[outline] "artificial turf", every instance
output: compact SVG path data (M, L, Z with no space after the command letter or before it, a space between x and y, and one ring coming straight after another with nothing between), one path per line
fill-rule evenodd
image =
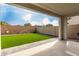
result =
M49 36L44 35L33 33L28 33L26 34L21 34L9 35L1 35L1 47L2 49L7 48L8 48L21 45L34 42L48 39L51 37Z

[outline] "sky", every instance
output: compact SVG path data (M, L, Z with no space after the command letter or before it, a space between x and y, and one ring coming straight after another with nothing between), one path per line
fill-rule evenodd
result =
M4 21L10 24L11 25L23 25L27 23L31 23L33 26L36 25L40 25L53 24L54 26L58 26L58 19L60 18L53 16L49 16L45 14L36 12L30 10L24 9L14 6L6 4L0 4L0 9L1 7L0 12L0 21Z

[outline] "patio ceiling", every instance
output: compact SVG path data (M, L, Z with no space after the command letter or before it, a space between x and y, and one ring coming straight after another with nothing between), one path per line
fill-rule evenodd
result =
M26 8L30 8L30 9L44 13L51 15L62 16L72 16L79 15L79 3L14 3L17 5L22 6Z
M51 11L56 13L57 14L64 16L68 16L79 15L79 4L77 3L46 3L44 4L39 4L40 6L45 7L51 10Z

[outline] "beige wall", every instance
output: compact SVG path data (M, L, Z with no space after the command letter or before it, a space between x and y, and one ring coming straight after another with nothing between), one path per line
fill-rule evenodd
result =
M77 36L78 38L77 33L79 33L79 24L77 25L68 25L68 30L67 35L68 33L68 38L75 38L76 40Z
M35 27L29 26L23 27L25 26L1 26L1 34L12 34L20 33L24 33L33 32L35 29ZM8 33L7 32L8 30Z
M40 33L47 34L51 35L58 36L58 27L51 26L53 27L49 26L51 27L37 27L37 32Z

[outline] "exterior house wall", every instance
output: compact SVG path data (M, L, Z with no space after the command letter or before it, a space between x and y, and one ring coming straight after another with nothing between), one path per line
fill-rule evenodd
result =
M76 34L79 33L79 24L77 25L68 25L68 30L67 28L68 32L67 31L68 38L72 38L77 39L79 36Z

